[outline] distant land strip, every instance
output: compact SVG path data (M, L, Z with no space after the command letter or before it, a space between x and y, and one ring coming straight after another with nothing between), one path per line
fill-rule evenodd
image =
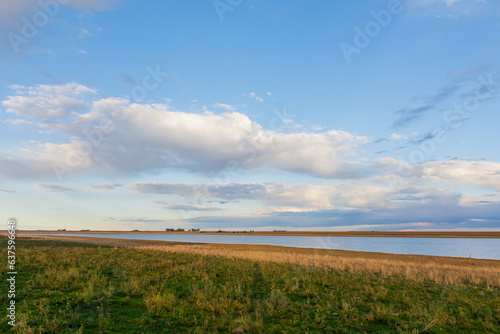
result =
M477 232L471 231L461 231L457 232L443 231L385 231L381 232L375 231L356 231L342 232L318 231L316 232L304 231L223 231L219 232L215 231L198 231L194 232L186 231L111 231L85 230L67 230L63 231L45 230L22 230L17 233L25 233L29 234L36 233L64 234L71 233L100 234L181 234L194 235L198 234L205 235L234 235L273 236L296 236L341 237L397 237L420 238L500 238L500 231L481 231ZM2 234L7 231L0 231Z

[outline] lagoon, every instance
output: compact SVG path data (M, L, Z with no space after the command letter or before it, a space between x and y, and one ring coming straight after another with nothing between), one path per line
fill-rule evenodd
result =
M500 260L500 239L464 238L442 238L380 237L328 237L306 236L261 236L239 235L167 234L114 234L62 233L58 236L71 236L124 239L147 240L155 240L177 242L206 243L265 245L306 248L330 249L401 254L425 255L457 257L469 257L480 259ZM46 235L43 233L35 233L39 235Z

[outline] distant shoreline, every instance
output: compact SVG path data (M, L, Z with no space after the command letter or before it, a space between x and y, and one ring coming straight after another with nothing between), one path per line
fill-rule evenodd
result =
M20 230L18 234L34 234L38 233L59 234L149 234L177 234L194 235L198 234L203 235L241 235L264 236L297 236L340 237L396 237L419 238L500 238L500 232L496 231L487 232L483 231L479 232L448 232L444 231L434 232L419 231L411 232L390 231L378 232L365 231L353 232L328 232L288 231L290 232L280 231L275 232L269 231L256 231L252 232L234 231L225 231L221 232L211 231L203 232L205 231L196 232L182 231L178 232L154 231L95 231L97 230L86 231L66 230L68 231L40 230Z
M421 264L425 265L431 262L438 263L441 265L462 265L467 267L480 265L484 266L500 268L500 260L468 258L460 257L437 256L433 255L401 254L386 253L329 249L305 248L290 247L267 245L225 244L212 243L180 242L156 240L125 239L88 237L74 236L65 236L47 235L21 234L17 237L32 239L49 240L71 242L80 242L93 244L102 246L121 247L183 247L188 250L197 248L206 250L207 254L220 252L225 253L237 252L243 254L247 253L262 252L269 255L274 254L301 254L307 256L330 256L341 257L349 260L359 258L370 260L379 260L400 261L407 263ZM8 236L0 234L0 238Z

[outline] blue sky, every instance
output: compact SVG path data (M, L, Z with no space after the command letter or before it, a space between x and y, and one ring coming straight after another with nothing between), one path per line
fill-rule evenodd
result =
M162 230L168 227L249 230L500 230L500 158L498 148L500 77L500 4L491 0L331 1L292 1L226 0L189 2L172 1L22 0L1 7L0 14L0 196L2 217L17 217L20 229L119 229Z

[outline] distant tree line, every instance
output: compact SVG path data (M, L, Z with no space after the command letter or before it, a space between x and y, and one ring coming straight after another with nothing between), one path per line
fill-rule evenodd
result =
M169 232L183 232L186 230L182 228L176 228L178 229L172 228L166 228L166 231ZM198 232L201 230L199 229L191 228L193 229L189 229L188 231L193 232Z

